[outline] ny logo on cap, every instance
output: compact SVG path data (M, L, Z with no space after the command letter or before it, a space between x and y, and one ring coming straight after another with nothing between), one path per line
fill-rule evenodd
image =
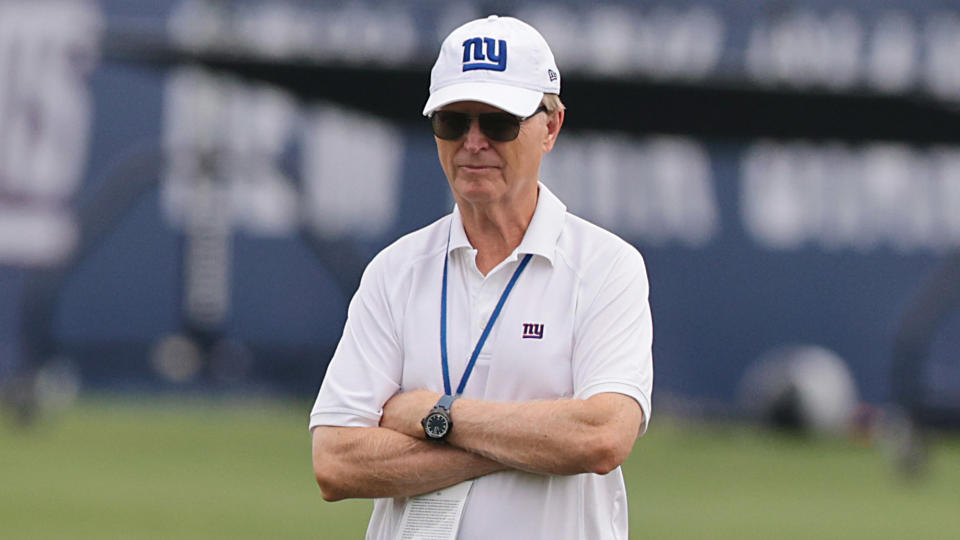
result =
M499 71L505 71L507 59L507 44L505 40L498 41L488 37L481 38L477 37L468 39L463 42L463 72L477 69ZM471 57L480 62L470 62Z

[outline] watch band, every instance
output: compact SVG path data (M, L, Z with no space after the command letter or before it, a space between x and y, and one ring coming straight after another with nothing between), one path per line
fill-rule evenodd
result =
M440 398L435 407L439 407L444 409L448 411L451 409L453 403L457 398L459 396L445 394Z

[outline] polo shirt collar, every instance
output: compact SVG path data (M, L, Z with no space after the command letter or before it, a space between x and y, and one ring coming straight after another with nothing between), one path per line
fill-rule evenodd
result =
M563 227L566 211L566 206L543 184L538 182L539 191L537 205L531 221L519 246L515 251L516 256L523 255L528 253L541 256L553 263L558 240ZM455 205L452 216L449 250L450 253L459 248L473 249L466 235L463 225L459 207Z

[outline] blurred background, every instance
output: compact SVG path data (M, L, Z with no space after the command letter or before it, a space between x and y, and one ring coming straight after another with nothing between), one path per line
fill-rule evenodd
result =
M550 43L563 76L566 128L542 169L542 179L574 213L610 229L639 248L648 264L655 331L655 420L628 464L633 532L656 538L901 537L950 538L960 525L951 505L959 493L960 357L960 3L946 0L721 0L485 1L0 0L0 415L1 538L353 538L362 536L368 502L323 503L311 482L307 413L343 327L346 308L367 262L387 243L448 213L453 206L422 109L439 43L458 24L493 13L516 16L534 25ZM788 429L755 432L756 424Z

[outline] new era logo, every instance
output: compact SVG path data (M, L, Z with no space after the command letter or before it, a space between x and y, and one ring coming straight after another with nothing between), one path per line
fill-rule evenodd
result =
M542 339L543 335L544 324L530 323L523 323L523 333L522 338Z
M557 74L554 70L550 69L547 70L548 74L548 77L550 82L555 82L557 79Z
M505 71L507 59L507 44L505 40L498 41L488 37L476 37L463 41L463 72L478 69L498 71Z

